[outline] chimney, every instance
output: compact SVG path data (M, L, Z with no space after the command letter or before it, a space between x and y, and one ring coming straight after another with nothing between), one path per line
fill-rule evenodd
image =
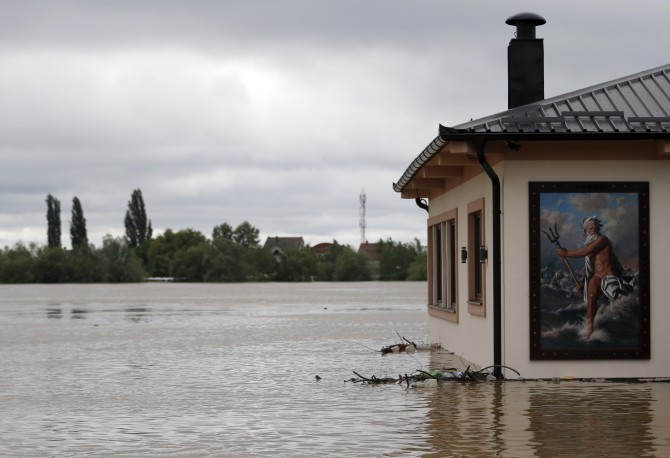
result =
M508 48L508 105L509 109L542 100L544 99L544 63L543 40L536 38L536 27L545 24L546 20L537 14L525 12L512 16L506 20L506 24L516 26L515 38L510 41Z

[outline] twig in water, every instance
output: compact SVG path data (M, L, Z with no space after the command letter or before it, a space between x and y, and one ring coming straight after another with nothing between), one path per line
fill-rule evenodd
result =
M490 365L476 372L482 372L488 369L498 367L505 368L510 370L517 374L520 378L521 374L518 371L508 366L502 365Z
M367 378L362 376L355 371L352 371L353 373L361 379L365 381L370 382L371 380Z
M367 346L360 343L356 343L359 345L374 352L379 352L379 351Z
M423 367L423 363L422 365L421 362L412 354L409 355L421 366L419 367Z
M411 341L410 341L404 337L401 338L416 349L414 350L418 350L417 344Z

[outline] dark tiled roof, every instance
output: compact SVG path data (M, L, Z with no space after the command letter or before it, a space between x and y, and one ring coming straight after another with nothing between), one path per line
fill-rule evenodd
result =
M393 187L395 191L401 192L418 171L451 140L466 140L478 137L494 140L514 139L553 140L648 138L670 138L670 64L663 66L605 83L509 110L452 127L440 126L438 135L416 158Z
M264 245L264 249L267 249L273 251L277 249L282 250L280 251L285 252L290 249L294 249L299 250L304 247L304 241L302 237L276 237L268 237Z

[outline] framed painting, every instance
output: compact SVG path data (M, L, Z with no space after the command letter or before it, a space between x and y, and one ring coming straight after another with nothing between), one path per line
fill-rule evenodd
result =
M582 359L650 359L649 246L649 184L645 182L529 182L530 264L530 356L532 360Z

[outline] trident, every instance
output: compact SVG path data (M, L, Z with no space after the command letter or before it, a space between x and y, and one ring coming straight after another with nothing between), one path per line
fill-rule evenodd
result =
M563 249L559 242L560 236L557 229L557 224L555 224L553 230L551 227L547 227L549 232L542 230L542 231L547 237L551 243L555 244L558 248ZM572 267L568 260L564 256L562 258L566 265L576 285L579 285L579 283Z

